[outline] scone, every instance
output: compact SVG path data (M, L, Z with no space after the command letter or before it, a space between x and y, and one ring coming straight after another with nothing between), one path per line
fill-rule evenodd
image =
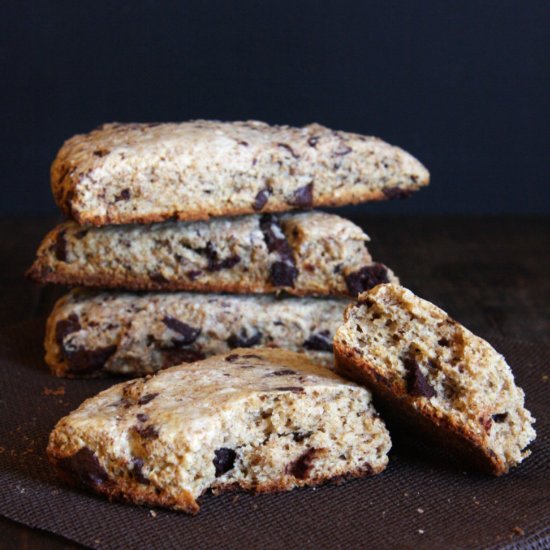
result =
M152 222L176 219L189 221L259 212L270 213L321 206L334 206L406 196L429 182L429 173L420 162L404 151L377 138L336 131L314 124L301 128L268 125L260 122L225 122L200 120L183 123L149 124L106 124L87 134L74 136L63 145L52 165L51 174L53 195L64 213L82 224L99 225Z
M360 295L358 302L346 310L344 325L337 330L334 342L337 371L370 388L379 400L380 406L401 423L409 423L438 444L446 446L476 468L498 475L505 473L531 453L524 448L536 437L531 414L524 407L524 392L515 385L511 370L501 355L485 341L470 332L433 304L419 298L403 287L386 283Z
M65 377L97 377L112 374L139 376L181 363L194 361L239 347L280 347L306 353L319 364L329 367L333 365L332 340L336 330L343 320L343 312L349 301L338 299L321 299L288 297L278 299L271 295L228 295L175 293L147 293L143 294L76 290L59 299L48 320L45 339L46 361L54 375Z
M84 228L71 221L61 224L47 235L37 253L37 258L29 274L35 281L110 288L122 288L136 290L177 290L242 293L266 293L282 290L295 295L355 295L379 283L397 280L383 264L374 263L366 247L368 237L358 226L340 216L319 212L280 215L258 215L213 219L207 222L165 222L160 224L95 227Z
M229 354L216 356L188 366L173 367L150 377L116 385L87 400L76 410L59 422L50 436L47 453L61 476L71 483L86 487L111 498L120 498L134 503L167 507L191 513L199 511L197 500L205 491L241 489L257 492L281 491L307 485L316 485L335 478L362 476L381 472L387 464L387 453L391 445L389 434L371 404L371 395L367 390L309 362L304 355L284 350L238 349Z

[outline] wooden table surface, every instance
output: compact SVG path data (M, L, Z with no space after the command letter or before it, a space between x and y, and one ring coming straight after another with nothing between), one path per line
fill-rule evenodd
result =
M495 335L532 342L548 342L550 338L550 219L545 217L392 217L369 216L355 221L363 226L373 240L369 247L375 259L386 263L398 274L403 285L441 306L474 332L489 339ZM40 288L27 281L23 276L42 237L56 223L56 218L20 218L0 219L0 255L2 262L0 281L2 304L0 311L0 326L12 324L49 313L54 301L63 291L58 288ZM59 537L15 523L0 516L0 548L80 548L76 544Z

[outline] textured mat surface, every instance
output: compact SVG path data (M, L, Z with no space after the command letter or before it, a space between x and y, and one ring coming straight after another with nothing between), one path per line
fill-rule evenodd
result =
M415 441L395 436L389 468L382 475L346 483L276 495L253 496L242 494L203 497L201 512L195 518L178 513L107 502L97 497L66 488L53 477L44 452L48 435L58 419L72 410L84 399L107 387L112 381L67 381L50 377L42 360L43 320L7 328L0 337L0 514L29 526L50 531L87 546L101 548L173 548L181 546L238 548L323 547L399 547L403 548L472 547L550 548L550 348L512 341L492 341L496 348L506 356L527 396L527 404L536 418L537 440L532 447L533 455L520 467L508 476L496 478L464 473L445 457Z

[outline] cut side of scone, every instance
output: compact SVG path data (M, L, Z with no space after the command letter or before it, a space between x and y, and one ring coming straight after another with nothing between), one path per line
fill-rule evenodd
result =
M531 453L525 447L535 439L534 420L524 405L524 393L516 385L510 368L503 357L488 343L470 332L435 305L416 296L410 291L397 285L384 284L361 294L357 303L348 307L345 314L345 324L337 330L334 345L337 371L370 388L384 410L399 422L409 424L439 445L444 445L476 468L498 475L505 473Z
M311 363L304 355L284 350L240 349L193 364L173 367L150 377L116 385L86 401L76 410L59 422L50 436L47 452L60 475L72 484L80 485L109 497L147 505L162 506L193 513L199 510L197 499L208 490L215 492L240 488L255 492L281 491L308 485L317 485L335 478L362 476L381 472L386 467L391 441L384 424L372 406L370 391Z
M272 295L195 294L182 292L160 293L107 292L76 288L58 301L48 319L45 338L46 362L55 376L74 378L86 378L110 375L142 376L185 362L193 362L240 347L272 347L304 352L317 363L331 368L333 364L332 341L335 332L342 322L344 309L350 302L340 299L302 298L292 297L278 298Z
M322 212L313 211L280 215L254 215L231 218L216 218L206 222L167 222L148 225L125 225L98 227L83 227L72 221L61 223L44 238L28 274L35 282L117 289L249 293L271 293L283 291L300 296L319 295L354 296L382 282L398 282L397 277L384 265L373 260L366 246L369 238L359 226L339 216Z

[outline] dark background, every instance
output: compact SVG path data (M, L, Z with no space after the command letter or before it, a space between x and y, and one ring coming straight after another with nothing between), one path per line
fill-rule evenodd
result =
M250 119L299 125L314 121L339 129L377 135L412 152L431 169L433 185L408 201L355 207L371 213L550 213L548 155L549 97L550 4L547 0L491 1L303 1L93 1L58 0L32 1L2 2L0 25L2 178L1 214L55 212L49 189L49 166L62 142L75 133L88 131L104 121L154 121L199 118Z

